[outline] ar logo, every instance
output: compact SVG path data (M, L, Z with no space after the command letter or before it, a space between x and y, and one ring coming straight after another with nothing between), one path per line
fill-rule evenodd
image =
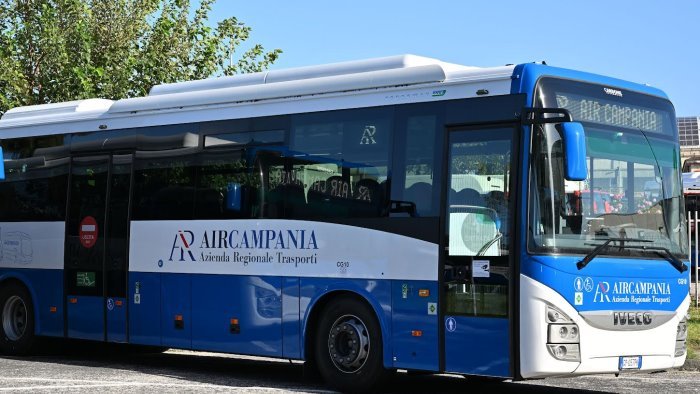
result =
M599 282L597 287L596 288L594 296L594 302L611 302L610 298L608 294L610 287L609 283L607 282Z
M192 262L196 260L190 248L194 241L194 232L186 230L185 231L179 230L174 239L170 254L169 261L173 261L174 254L177 258L176 250L179 250L179 261L185 261L185 252L187 253Z
M362 137L360 143L362 145L366 145L375 144L377 143L374 137L376 133L376 126L365 126Z

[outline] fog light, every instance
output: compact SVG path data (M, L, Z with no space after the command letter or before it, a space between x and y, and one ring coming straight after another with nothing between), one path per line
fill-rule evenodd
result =
M558 346L557 345L554 349L554 356L561 359L565 357L567 352L565 347L562 345Z
M676 341L675 352L675 357L679 357L683 356L686 352L686 341L684 340L682 341Z
M580 361L580 349L578 344L548 344L547 346L549 351L551 355L560 360L565 361Z

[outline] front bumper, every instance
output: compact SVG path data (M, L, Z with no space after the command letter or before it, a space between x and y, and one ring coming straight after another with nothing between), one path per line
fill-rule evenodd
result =
M550 288L524 275L520 276L520 373L523 378L537 378L566 375L578 375L604 373L620 373L619 364L621 356L642 356L641 368L633 371L652 371L663 370L683 366L687 353L675 358L676 335L678 324L685 315L690 303L689 295L677 309L683 313L677 313L667 322L653 329L630 331L622 331L606 330L594 327L587 323L563 297ZM580 337L580 361L560 361L550 354L547 349L547 323L545 313L547 304L554 306L567 315L579 327Z

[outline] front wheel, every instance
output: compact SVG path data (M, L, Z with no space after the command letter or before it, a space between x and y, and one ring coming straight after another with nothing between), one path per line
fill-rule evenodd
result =
M379 386L386 375L386 371L383 366L383 354L381 330L373 310L366 304L354 298L343 297L333 301L324 309L319 322L317 334L315 341L315 354L320 374L327 383L343 391L362 392L370 390Z
M24 287L15 284L11 284L0 289L0 352L7 355L23 355L28 353L31 349L35 341L34 328L34 314L32 301L30 295Z

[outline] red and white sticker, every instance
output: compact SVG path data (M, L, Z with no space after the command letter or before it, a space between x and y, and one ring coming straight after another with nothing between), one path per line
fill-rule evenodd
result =
M98 236L98 228L96 220L91 216L87 216L81 221L80 225L79 234L79 238L82 246L86 248L92 248L95 244L97 240Z

